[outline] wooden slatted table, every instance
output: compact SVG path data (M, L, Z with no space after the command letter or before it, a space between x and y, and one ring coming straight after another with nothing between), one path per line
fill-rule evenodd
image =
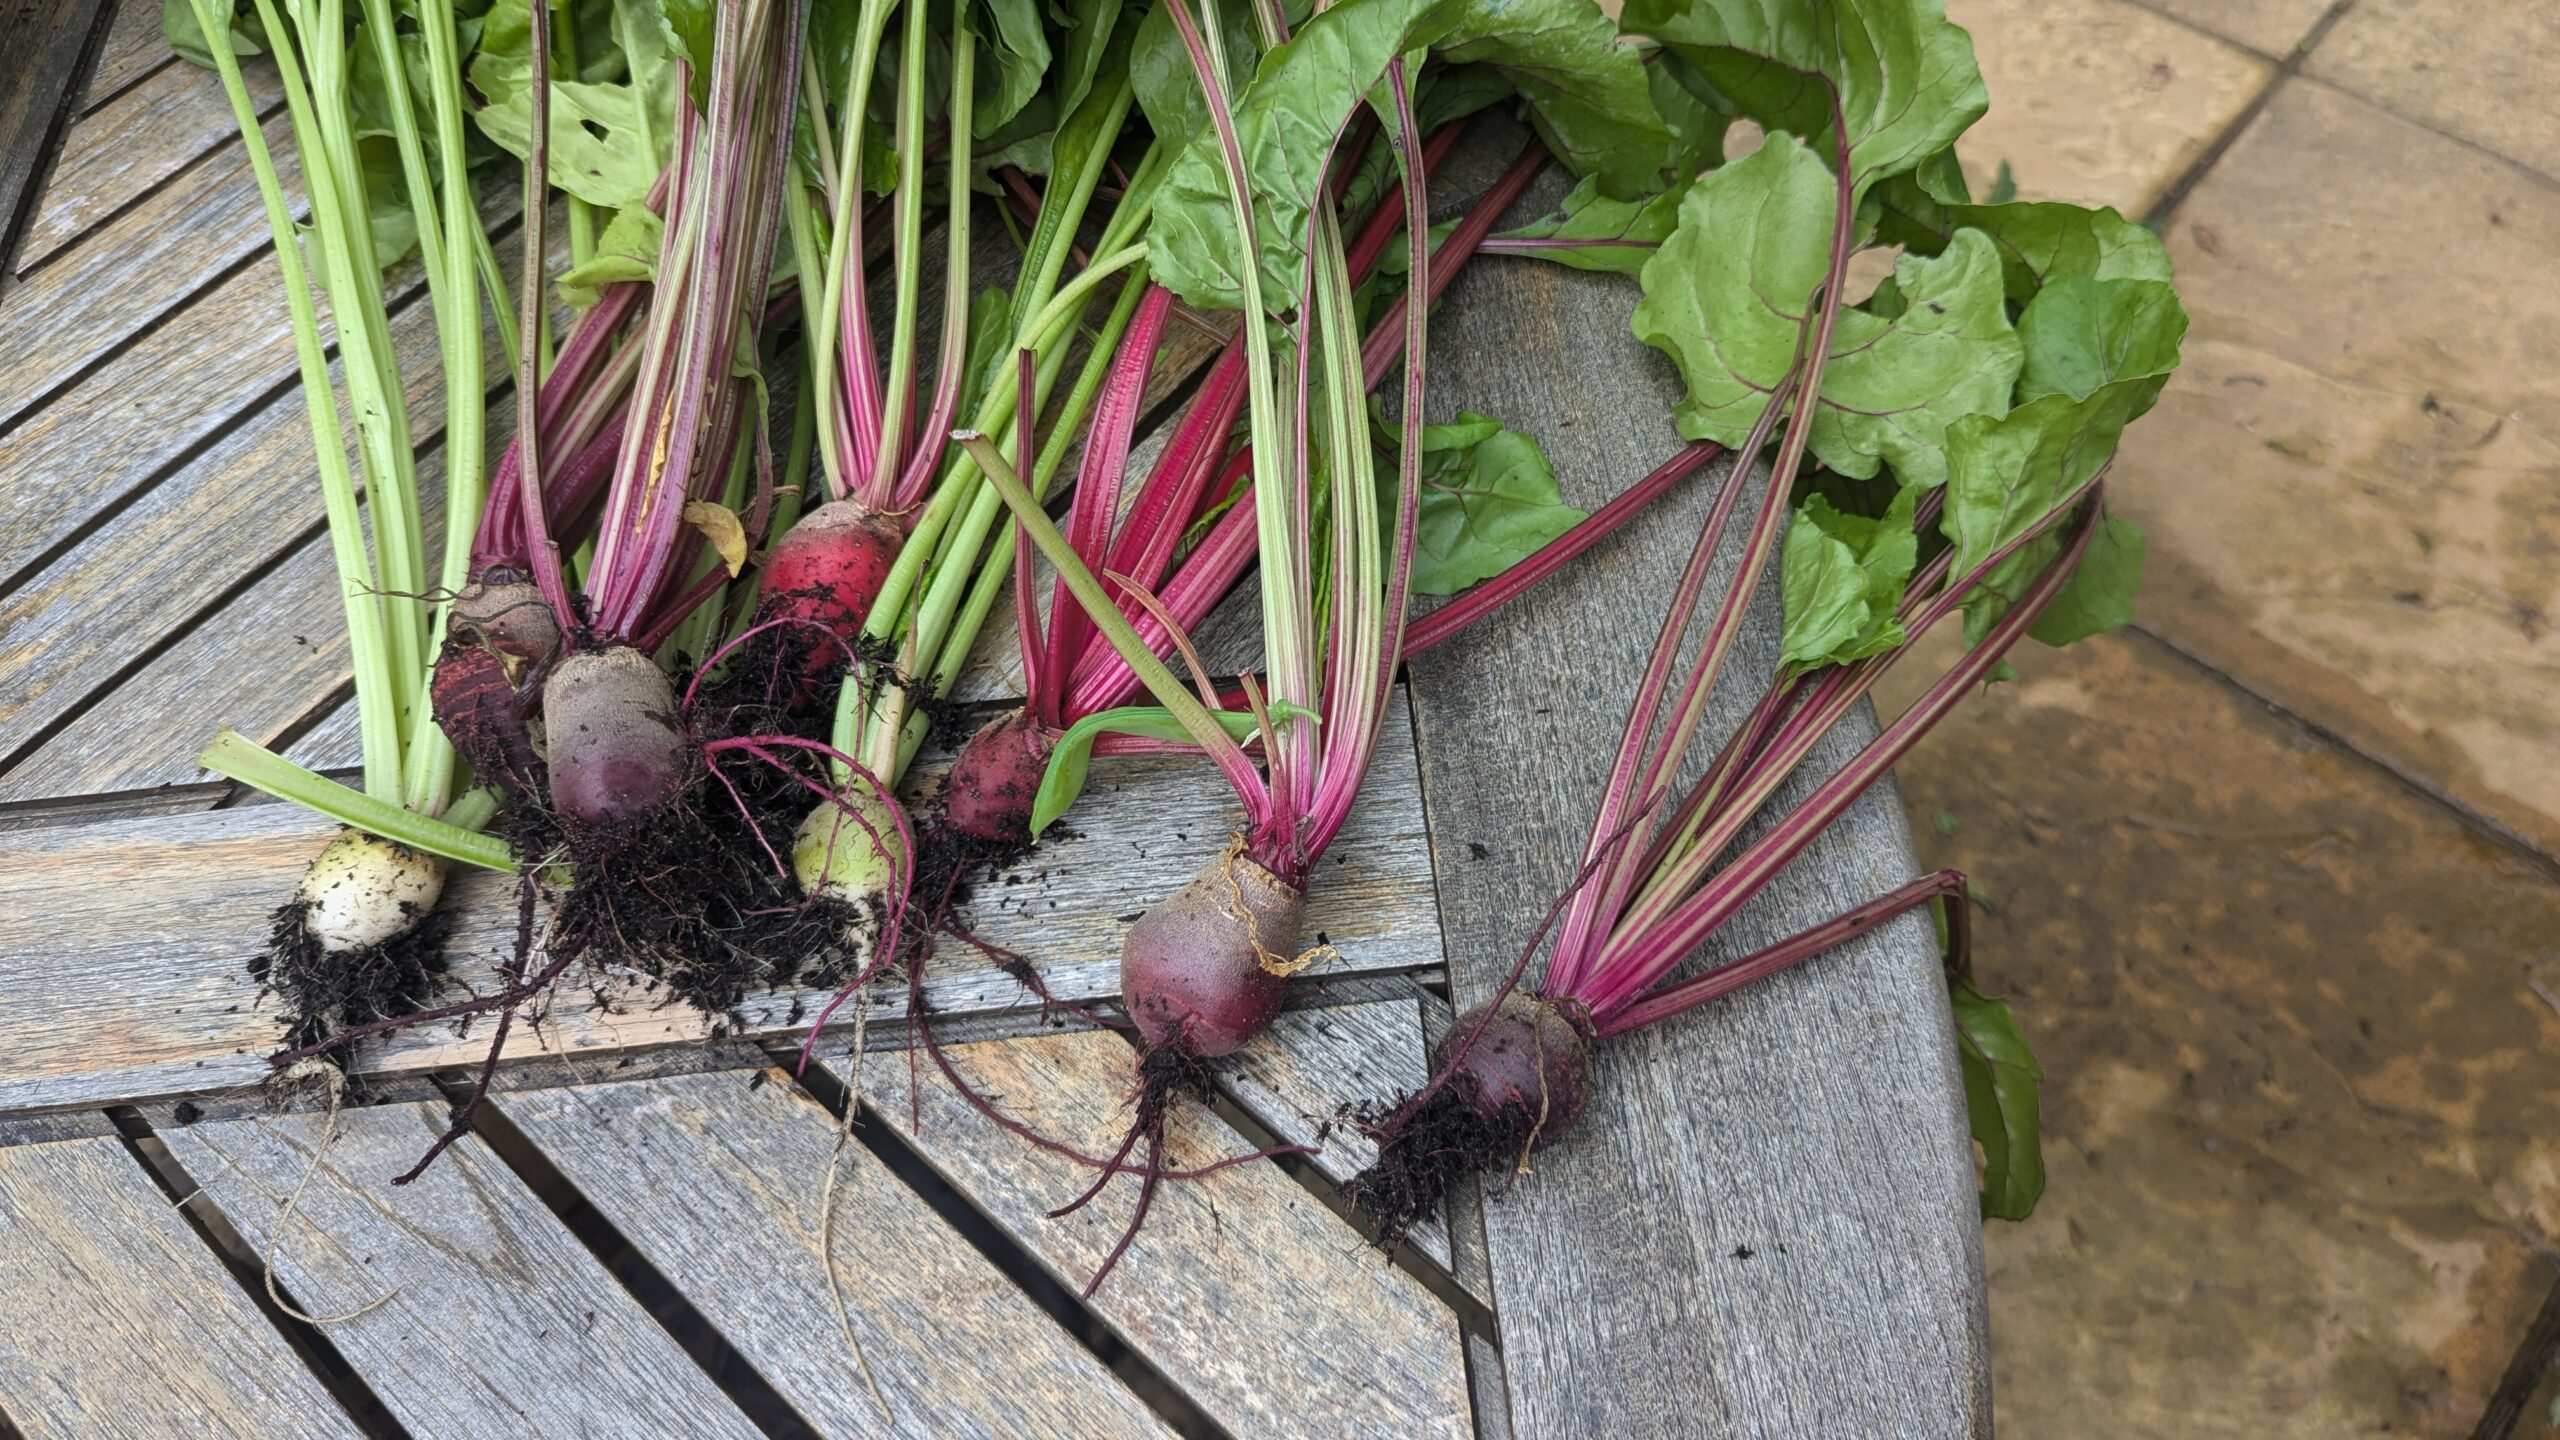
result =
M1362 810L1318 882L1309 919L1342 953L1302 981L1275 1032L1230 1065L1216 1108L1182 1115L1173 1148L1192 1163L1286 1139L1318 1150L1169 1187L1127 1263L1091 1303L1073 1297L1128 1215L1131 1186L1062 1221L1044 1217L1085 1180L992 1128L907 1050L901 996L875 1008L831 1242L886 1420L832 1318L819 1211L852 1059L831 1035L825 1072L788 1072L813 996L758 996L724 1034L628 993L572 991L512 1043L489 1121L412 1188L387 1185L436 1130L478 1038L425 1029L366 1055L359 1102L337 1116L260 1095L275 1030L241 968L324 828L199 774L188 757L223 722L326 768L353 762L348 676L283 307L247 165L212 77L167 58L154 3L126 0L65 53L95 57L34 198L0 299L0 1228L0 1434L1631 1435L1987 1435L1989 1403L1973 1175L1932 939L1914 919L1606 1057L1591 1122L1495 1196L1464 1195L1393 1264L1363 1247L1333 1188L1367 1158L1362 1140L1323 1123L1341 1104L1414 1084L1449 1013L1486 995L1560 883L1705 487L1525 604L1413 666ZM1434 350L1434 410L1483 409L1543 437L1573 499L1595 504L1667 451L1668 371L1627 334L1624 284L1496 259L1461 277ZM1037 958L1065 998L1107 1001L1128 897L1167 893L1233 820L1215 785L1178 767L1105 766L1078 830L982 890L981 929ZM1045 1130L1096 1145L1125 1121L1126 1042L1054 1023L1002 972L943 957L925 988L961 1071ZM1891 886L1915 868L1891 794L1873 796L1713 947L1726 956ZM394 278L395 323L433 483L433 340L414 275ZM461 978L483 978L511 923L502 885L474 876L455 885ZM1010 639L993 637L969 693L1000 700ZM1216 653L1250 656L1250 614L1214 623ZM1775 651L1768 595L1741 659L1764 668ZM1504 157L1490 146L1448 182L1465 195ZM64 87L0 113L22 132Z

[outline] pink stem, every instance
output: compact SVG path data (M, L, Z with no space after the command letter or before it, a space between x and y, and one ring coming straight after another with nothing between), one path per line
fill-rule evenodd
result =
M2085 551L2101 513L2094 493L2065 551L1966 656L1853 760L1707 883L1658 922L1627 940L1573 991L1603 1021L1651 989L1817 837L1989 673L2057 595Z
M1111 365L1089 421L1066 536L1076 555L1090 567L1104 560L1119 505L1122 480L1159 340L1175 299L1170 291L1150 285L1141 299ZM1065 679L1071 659L1099 635L1093 621L1073 599L1062 576L1053 587L1046 673Z
M529 12L529 44L532 66L528 121L527 198L523 220L524 257L520 323L521 342L517 380L519 473L517 501L536 587L564 630L575 626L579 618L570 597L557 548L549 537L542 490L539 403L539 346L546 253L545 236L549 190L547 174L550 57L547 6L534 6Z
M1517 564L1413 621L1407 626L1403 653L1409 658L1442 643L1535 585L1601 541L1724 450L1713 442L1699 441L1689 445L1641 481Z
M1603 1041L1685 1013L1838 945L1882 923L1937 899L1947 898L1951 949L1962 946L1957 937L1965 930L1965 875L1949 868L1915 880L1808 929L1701 976L1660 988L1628 1005L1595 1026Z
M1821 382L1842 305L1847 266L1853 249L1855 212L1846 126L1835 89L1831 96L1837 154L1831 255L1815 309L1794 368L1799 396L1739 568L1710 624L1708 636L1657 748L1647 760L1647 744L1662 697L1658 687L1640 696L1594 832L1613 822L1613 812L1632 799L1638 808L1650 809L1678 770L1775 543L1787 509L1795 471L1809 443L1811 423L1821 404ZM1620 911L1639 875L1631 865L1614 865L1568 914L1549 984L1576 984L1592 961L1592 943L1603 922ZM1667 628L1645 678L1665 680L1696 598L1689 594L1666 619L1684 622ZM1708 530L1719 535L1728 509L1760 448L1755 442L1741 451ZM1752 434L1758 441L1790 388L1785 381L1772 393ZM1712 546L1693 554L1692 568L1701 580Z
M1421 491L1421 431L1426 392L1428 302L1412 305L1410 297L1435 295L1429 226L1407 226L1409 271L1406 304L1401 317L1404 366L1399 463L1399 502L1381 607L1373 622L1380 628L1377 662L1370 676L1343 676L1346 683L1366 686L1366 726L1328 726L1323 736L1324 768L1308 818L1305 852L1310 860L1322 854L1348 818L1375 751L1401 661ZM1394 144L1401 160L1406 215L1427 216L1426 184L1403 59L1388 67L1388 86L1395 100ZM1497 184L1494 198L1476 206L1458 228L1462 233L1479 223L1488 228L1510 201L1544 165L1544 147L1533 145L1505 175L1512 188ZM1452 249L1468 255L1483 236L1480 230L1471 237L1452 234ZM1337 593L1336 616L1348 617L1352 610Z

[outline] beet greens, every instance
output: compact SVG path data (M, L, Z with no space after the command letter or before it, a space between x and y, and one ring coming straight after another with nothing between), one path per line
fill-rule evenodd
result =
M1450 1180L1523 1164L1529 1151L1564 1136L1592 1096L1592 1048L1629 1031L1671 1020L1911 909L1943 901L1955 976L1965 973L1964 878L1949 872L1915 881L1780 943L1685 979L1679 968L1967 693L2000 674L2004 652L2025 635L2058 645L2124 622L2139 571L2140 534L2101 510L2101 477L2125 425L2149 407L2176 363L2184 322L2157 239L2107 210L1969 202L1948 145L1985 107L1965 34L1917 0L1826 7L1843 33L1761 30L1755 6L1635 0L1624 22L1663 43L1656 62L1713 87L1770 131L1759 149L1632 211L1559 220L1547 234L1649 231L1626 248L1646 253L1634 331L1672 357L1687 391L1675 417L1683 435L1737 447L1646 667L1576 875L1505 981L1451 1028L1428 1084L1393 1107L1366 1112L1381 1155L1350 1189L1390 1245L1430 1212ZM1985 1212L2022 1217L2042 1182L2034 1153L2032 1065L2007 1009L1958 982L1958 1045L1986 1154ZM1780 788L1919 634L1963 611L1965 656L1855 759L1755 835L1746 834ZM1737 731L1703 768L1687 761L1759 578L1779 563L1786 614L1780 665ZM1891 278L1856 306L1843 293L1851 255L1877 242L1907 247ZM1738 512L1748 517L1736 570L1692 642L1714 561ZM1778 441L1767 487L1746 507L1747 464ZM1551 931L1547 968L1534 988L1518 982Z

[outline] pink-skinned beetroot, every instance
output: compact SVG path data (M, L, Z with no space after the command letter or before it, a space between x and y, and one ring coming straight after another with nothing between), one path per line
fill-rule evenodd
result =
M1183 888L1133 923L1123 942L1122 1002L1149 1050L1178 1050L1203 1059L1229 1054L1266 1030L1278 1011L1302 922L1304 893L1230 847Z
M553 807L564 823L607 834L646 824L684 793L698 775L697 750L684 727L671 679L649 656L629 646L615 646L572 654L558 663L544 686L543 705L549 748L549 779Z
M1378 1242L1391 1249L1435 1211L1450 1184L1471 1174L1509 1174L1525 1163L1528 1153L1565 1135L1586 1109L1593 1089L1592 1056L1596 1042L1587 1013L1576 1001L1552 1002L1523 990L1512 990L1496 1007L1476 1006L1457 1018L1431 1058L1435 1086L1393 1115L1367 1114L1367 1125L1384 1139L1377 1160L1345 1186L1345 1198L1371 1219Z
M1031 843L1030 827L1037 795L1053 749L1053 736L1024 710L1017 709L986 723L973 735L956 758L943 786L943 805L946 824L961 834L990 846L1019 847Z
M762 567L759 620L797 621L824 628L782 639L787 652L799 656L803 669L813 674L848 656L846 648L860 633L904 545L904 531L895 520L850 500L834 500L802 516L773 546Z

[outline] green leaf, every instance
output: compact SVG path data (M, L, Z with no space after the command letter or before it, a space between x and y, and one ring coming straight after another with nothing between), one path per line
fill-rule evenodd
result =
M1040 93L1052 56L1037 0L978 0L976 7L983 20L975 26L981 36L972 106L973 134L984 138L1003 128Z
M2043 1075L2008 1004L1983 995L1968 981L1958 981L1949 988L1970 1129L1986 1161L1979 1194L1985 1217L2022 1221L2031 1214L2044 1189L2045 1177L2040 1145L2040 1083Z
M1454 595L1507 570L1585 518L1584 513L1564 503L1550 462L1533 436L1507 429L1490 417L1468 411L1455 424L1423 426L1421 481L1411 585L1418 595ZM1378 479L1381 506L1394 506L1398 479L1391 467L1381 467Z
M2107 516L2099 524L2077 568L2028 633L2039 642L2057 648L2129 624L2137 614L2136 602L2147 543L2142 530L2131 522Z
M1579 269L1636 275L1676 227L1684 186L1635 200L1616 200L1601 194L1596 177L1585 177L1554 211L1501 235L1503 239L1581 242L1512 252L1530 254Z
M1676 417L1683 436L1734 445L1745 439L1793 360L1805 322L1805 304L1826 275L1837 200L1833 176L1807 146L1789 136L1774 135L1755 153L1703 177L1681 199L1678 227L1642 269L1646 294L1632 317L1636 336L1671 355L1688 387ZM1946 427L1967 416L1999 413L2021 365L2020 342L2005 315L1996 255L1983 237L1959 234L1941 256L1904 258L1894 278L1902 309L1891 318L1853 309L1840 316L1809 441L1817 460L1844 475L1870 477L1887 461L1901 480L1932 487L1944 479Z
M1941 529L1954 544L1949 583L1958 583L2002 547L2043 523L2110 459L2136 404L2147 404L2135 383L2118 383L2083 402L2066 395L2050 395L2022 404L2002 418L1976 417L1959 423L1949 433L1950 474ZM2062 544L2059 536L2048 532L1995 566L1964 598L1968 642L1979 640L2052 560Z
M1162 3L1151 5L1137 27L1130 62L1131 79L1137 101L1155 134L1167 144L1180 145L1194 141L1211 124L1194 68L1169 10ZM1263 53L1250 4L1226 3L1218 6L1217 15L1230 72L1226 77L1231 98L1249 82ZM1306 0L1290 6L1292 23L1304 13ZM1197 23L1202 11L1195 5L1191 12Z
M2086 400L2103 387L2121 380L2151 380L2148 395L2153 397L2177 363L2188 319L2172 286L2161 280L2101 280L2075 276L2048 283L2027 306L2017 325L2025 354L2017 390L2020 401L2058 393Z
M1340 134L1398 57L1440 36L1461 0L1341 0L1300 27L1290 42L1265 54L1250 85L1233 105L1235 127L1253 198L1264 306L1275 315L1295 305L1309 215ZM1236 231L1222 142L1203 109L1198 129L1190 135L1160 189L1149 236L1152 277L1198 308L1234 310L1244 307L1242 242Z
M1987 109L1988 99L1967 32L1947 20L1940 0L1818 0L1814 3L1775 3L1771 0L1629 0L1621 19L1625 30L1655 37L1698 70L1717 91L1770 131L1783 131L1812 140L1826 158L1834 154L1831 91L1836 89L1845 123L1855 199L1883 179L1909 172L1947 147Z
M606 287L618 283L653 280L662 245L664 221L644 204L633 204L617 211L597 238L595 251L589 260L566 271L555 282L561 301L581 311L598 303Z
M1917 559L1918 538L1912 524L1919 488L1905 485L1880 519L1842 512L1819 493L1808 498L1789 524L1782 564L1784 619L1781 662L1797 670L1844 663L1892 650L1907 638L1896 614Z
M1937 254L1963 229L1977 230L1989 238L2000 254L2007 296L2015 303L2027 303L2049 281L2076 275L2095 280L2171 280L2171 263L2157 236L2108 208L2092 209L2059 202L1969 204L1933 167L1927 176L1902 176L1878 187L1877 241L1902 245L1912 253Z
M162 13L164 37L178 56L203 68L212 68L214 63L212 51L198 23L192 0L163 0ZM230 23L230 45L235 56L248 57L265 53L265 39L261 22L253 9L242 0L234 5L235 12Z
M1620 199L1640 198L1694 172L1701 157L1659 112L1641 52L1620 42L1615 25L1589 0L1465 0L1434 50L1438 61L1487 66L1504 76L1528 103L1532 125L1558 159L1577 175L1598 179L1603 192Z
M999 366L1011 363L1010 295L1002 285L989 285L970 302L967 344L963 354L963 395L985 395L997 379ZM1015 383L1009 375L1004 382L1009 386Z
M671 61L681 52L666 18L654 0L617 0L612 12L611 37L626 61L625 79L610 82L552 79L548 175L552 185L590 204L617 209L642 201L672 152L676 105L683 103ZM522 159L528 152L531 89L530 12L527 0L497 0L486 15L479 51L470 66L470 85L485 101L473 115L482 132L503 149Z
M1956 544L1952 574L1959 579L2007 542L2033 528L2109 461L2127 424L2150 408L2176 366L2188 317L2162 281L2057 279L2040 291L2021 316L2019 331L2028 351L2017 407L1999 421L1966 421L1949 434L1951 477L1942 528ZM2056 646L2129 621L2143 553L2139 530L2111 521L2094 536L2081 566L2032 633ZM2049 534L2022 548L1993 571L1966 600L1968 636L1978 639L2060 551L2061 538Z
M1120 707L1088 716L1067 729L1056 741L1037 792L1030 827L1035 839L1077 802L1085 788L1093 747L1104 734L1121 734L1179 743L1191 743L1192 738L1170 711L1158 706ZM1229 735L1240 743L1259 734L1258 720L1250 713L1216 710L1209 712ZM1267 707L1275 723L1292 719L1317 720L1314 712L1288 702L1273 702Z

